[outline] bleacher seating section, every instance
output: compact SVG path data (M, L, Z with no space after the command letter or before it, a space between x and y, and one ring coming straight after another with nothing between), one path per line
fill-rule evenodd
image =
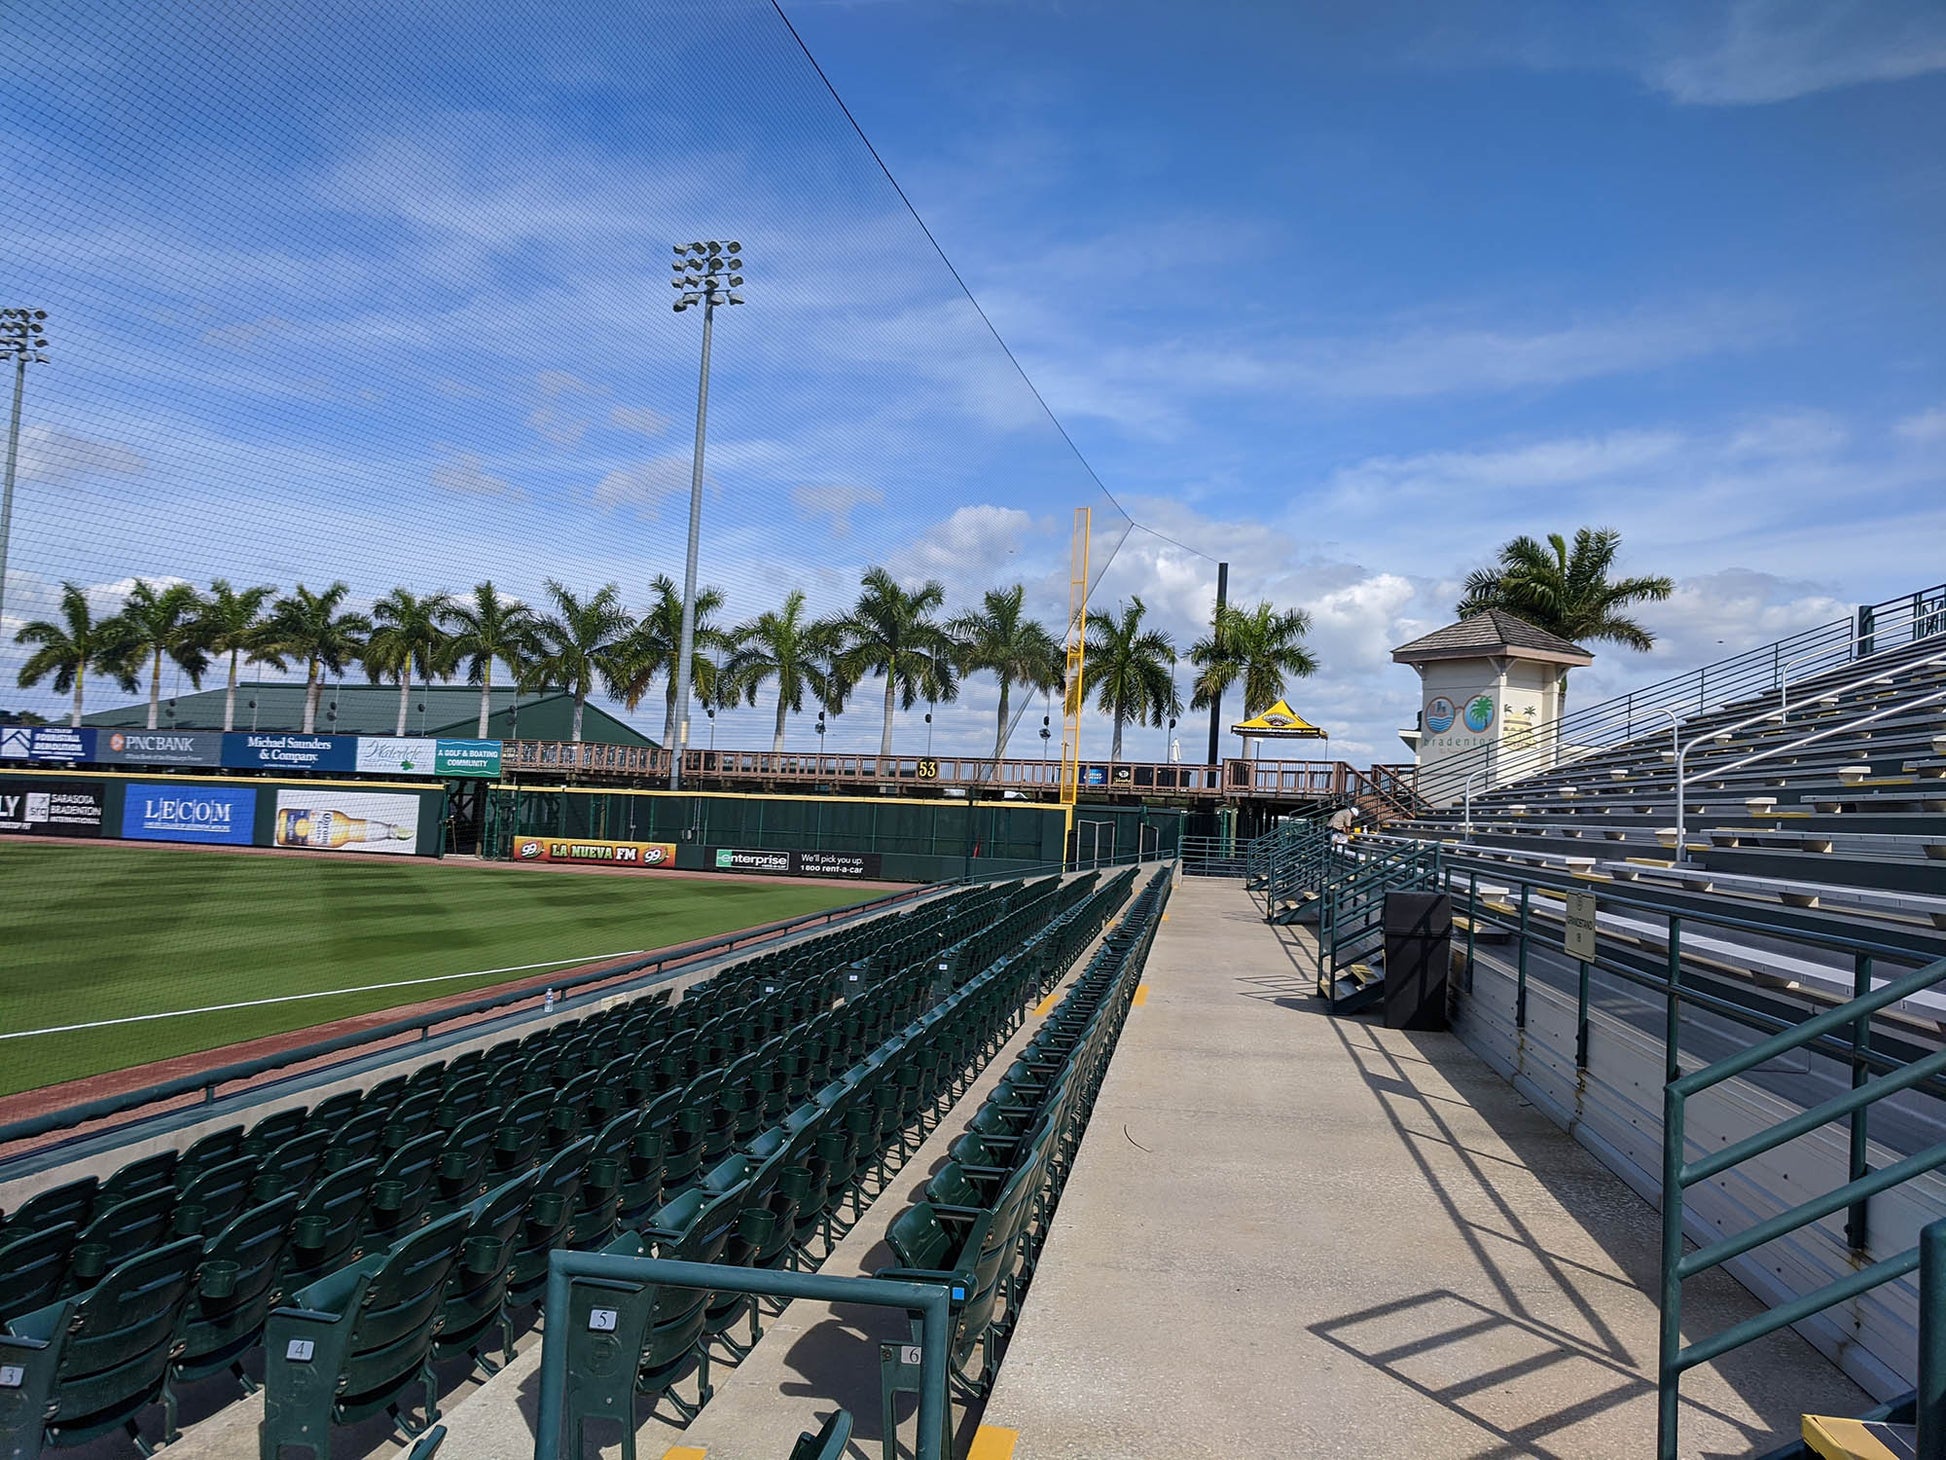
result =
M23 1460L123 1428L147 1454L140 1418L159 1401L163 1442L175 1439L178 1390L226 1371L247 1390L246 1361L261 1350L266 1460L299 1446L327 1457L333 1427L385 1412L405 1435L426 1434L439 1413L432 1364L461 1356L490 1373L536 1318L551 1250L615 1248L769 1266L816 1264L900 1162L1128 895L1130 873L1098 886L1095 876L977 886L730 964L671 1000L664 990L343 1093L133 1161L101 1182L89 1177L44 1191L0 1219L0 1455ZM658 1295L634 1373L644 1389L666 1394L689 1372L707 1397L712 1342L734 1357L761 1333L754 1301L705 1293ZM838 1417L802 1453L831 1454Z
M648 1227L619 1235L601 1250L611 1255L660 1257L699 1262L815 1264L835 1246L847 1197L856 1222L866 1197L884 1193L891 1175L1019 1026L1026 1006L1056 983L1130 893L1132 871L1098 885L1093 874L1020 898L997 919L916 959L870 997L820 1015L804 1033L816 1054L812 1084L781 1118L725 1158L697 1188L665 1206ZM573 1456L583 1455L591 1422L619 1426L624 1460L635 1456L633 1395L642 1393L687 1419L710 1398L710 1338L727 1332L747 1308L754 1342L758 1310L743 1297L636 1282L576 1279L569 1287L566 1419ZM694 1400L675 1391L693 1376ZM605 1314L599 1327L588 1320L597 1307Z

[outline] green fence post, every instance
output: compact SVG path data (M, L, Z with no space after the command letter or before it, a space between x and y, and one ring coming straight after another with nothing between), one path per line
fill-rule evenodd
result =
M1469 876L1467 914L1468 920L1465 965L1465 986L1468 993L1473 991L1475 976L1475 955L1476 927L1478 915L1477 871L1470 871ZM1435 887L1439 881L1435 865Z
M1589 1017L1590 963L1586 960L1578 960L1579 971L1578 978L1577 1010L1576 1069L1585 1070L1588 1064L1589 1044Z
M1658 1378L1657 1460L1678 1460L1679 1398L1681 1335L1681 1277L1679 1265L1683 1252L1684 1095L1673 1082L1665 1087L1663 1137L1661 1276Z
M1524 1030L1527 1020L1529 928L1531 884L1523 883L1520 896L1515 1019L1517 1028Z
M1869 1108L1862 1104L1849 1117L1849 1179L1858 1180L1869 1172ZM1852 1030L1851 1087L1858 1090L1871 1077L1864 1056L1869 1052L1871 1037L1871 1014L1863 1013L1853 1022ZM1846 1224L1847 1241L1854 1252L1865 1252L1868 1242L1868 1198L1861 1198L1848 1209ZM1854 955L1853 998L1861 998L1872 990L1872 955L1860 953Z
M1923 1227L1919 1239L1918 1378L1915 1407L1915 1452L1918 1460L1946 1460L1946 1219Z
M1681 967L1680 939L1682 922L1679 915L1671 914L1668 919L1667 982L1665 1025L1665 1079L1670 1082L1680 1077L1679 1052Z

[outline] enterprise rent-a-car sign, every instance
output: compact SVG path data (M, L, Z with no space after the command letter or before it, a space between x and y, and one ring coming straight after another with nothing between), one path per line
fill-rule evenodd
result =
M764 874L842 878L877 879L882 871L880 854L821 851L767 850L718 848L712 851L713 870Z

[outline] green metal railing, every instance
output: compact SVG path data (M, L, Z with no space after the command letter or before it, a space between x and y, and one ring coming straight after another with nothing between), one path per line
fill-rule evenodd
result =
M1862 1176L1686 1255L1682 1248L1685 1189L1832 1122L1849 1117L1881 1099L1946 1073L1946 1049L1927 1055L1750 1136L1692 1160L1686 1159L1685 1122L1688 1101L1695 1095L1827 1036L1850 1030L1874 1012L1946 982L1946 959L1939 960L1700 1070L1670 1080L1665 1087L1663 1141L1661 1321L1657 1460L1677 1460L1681 1376L1686 1370L1916 1270L1924 1242L1685 1346L1681 1330L1683 1280L1946 1164L1946 1145L1937 1146ZM1919 1416L1921 1460L1946 1460L1946 1434L1942 1434L1937 1398L1946 1373L1933 1349L1941 1344L1939 1313L1926 1325L1922 1304L1921 1389L1932 1389L1935 1401L1930 1424L1923 1404Z
M948 1361L950 1303L964 1294L944 1284L876 1279L562 1250L550 1254L544 1312L549 1316L543 1342L534 1460L581 1460L566 1444L569 1349L572 1342L570 1292L576 1281L634 1290L662 1286L884 1307L919 1315L921 1324L917 1460L949 1460ZM634 1363L624 1363L605 1377L618 1387L613 1410L625 1424L633 1424ZM590 1315L589 1328L602 1320Z
M1370 954L1382 940L1385 896L1392 891L1430 890L1441 882L1442 848L1432 843L1376 843L1357 838L1343 847L1328 847L1320 891L1316 957L1319 988L1327 988L1338 970Z

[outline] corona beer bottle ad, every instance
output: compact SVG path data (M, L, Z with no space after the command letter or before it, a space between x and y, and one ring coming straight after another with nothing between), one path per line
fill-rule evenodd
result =
M291 850L412 854L419 850L416 844L420 798L408 795L364 793L348 790L301 790L285 788L278 791L272 845Z

